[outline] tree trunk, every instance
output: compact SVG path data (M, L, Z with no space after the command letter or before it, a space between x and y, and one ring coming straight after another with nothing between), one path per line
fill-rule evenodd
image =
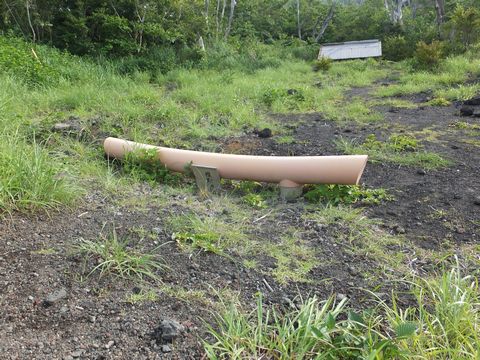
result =
M403 9L404 1L406 0L395 0L395 3L393 4L392 13L392 19L393 23L397 24L403 27Z
M437 25L440 26L444 23L445 11L445 9L444 0L434 0L435 2L436 17Z
M217 37L220 30L220 23L219 19L220 9L220 1L222 0L217 0L216 11L215 22L216 20L216 35Z
M210 31L209 14L209 8L210 2L209 0L205 0L205 19L207 27L207 31L209 32Z
M31 20L30 9L30 7L29 0L26 0L26 7L28 23L30 28L32 32L32 37L33 43L36 43L36 33Z
M230 33L234 15L234 12L236 4L236 0L231 0L230 6L230 10L228 22L224 37L226 41Z
M300 14L300 0L296 0L296 5L297 21L297 25L298 37L301 41L302 37L301 29Z
M317 41L318 43L323 36L326 30L334 15L335 5L335 3L332 3L332 4L327 15L322 24L322 26L320 30L315 39L316 43Z

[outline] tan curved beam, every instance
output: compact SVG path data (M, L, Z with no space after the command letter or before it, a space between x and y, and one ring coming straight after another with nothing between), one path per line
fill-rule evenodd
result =
M284 188L295 187L305 184L334 184L357 185L359 181L367 162L368 155L318 156L293 156L289 157L281 156L257 156L211 153L168 148L138 143L116 138L109 137L104 142L104 150L109 157L121 158L128 152L138 149L156 149L159 160L170 170L177 172L184 172L187 164L212 167L216 168L221 178L241 180L250 180L263 182L278 183Z

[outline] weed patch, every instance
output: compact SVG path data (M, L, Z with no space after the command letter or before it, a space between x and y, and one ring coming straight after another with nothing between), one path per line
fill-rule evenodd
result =
M112 274L124 278L138 278L142 280L146 278L157 280L157 272L167 269L166 267L156 254L147 253L143 253L135 249L129 245L128 240L119 239L114 228L110 235L102 235L98 241L86 240L82 239L77 247L77 252L88 260L92 260L96 264L93 269L89 272L88 277L98 271L100 276Z
M303 195L308 201L314 203L323 202L334 205L343 204L363 203L364 204L377 204L384 200L394 200L391 196L387 194L386 189L368 189L353 185L328 185L323 184L314 186Z
M137 181L145 181L151 184L155 184L159 182L170 184L175 184L180 182L180 175L170 172L159 160L157 151L154 149L144 150L146 149L139 149L127 153L122 163L124 173L128 174Z
M345 154L368 154L371 161L388 162L409 166L419 166L428 169L434 169L446 167L452 163L448 160L443 158L438 154L422 150L421 146L415 138L407 135L392 135L385 142L379 141L374 134L368 136L364 142L360 144L343 139L336 142L337 148Z
M220 254L224 254L225 250L230 249L235 249L244 240L246 235L243 234L241 224L233 223L227 223L217 218L211 216L201 217L193 215L181 215L172 217L168 221L169 227L172 231L172 238L177 242L181 249L190 251L199 250Z
M271 271L271 275L281 284L287 284L290 282L309 282L312 280L307 277L309 272L318 265L314 249L308 247L296 232L292 232L284 235L280 238L278 243L268 243L264 244L264 251L268 256L273 257L276 261L275 268Z

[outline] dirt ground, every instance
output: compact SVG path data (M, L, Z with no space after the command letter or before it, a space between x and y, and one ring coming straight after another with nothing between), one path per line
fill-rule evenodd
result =
M201 339L206 337L205 322L211 322L220 294L238 294L246 308L253 305L257 291L264 293L267 304L286 306L298 295L318 295L321 299L333 294L349 297L353 307L369 303L369 295L362 289L377 285L387 292L395 269L387 269L374 258L350 251L338 234L345 230L339 225L317 226L301 216L312 210L301 200L286 204L276 202L262 212L256 212L251 220L251 233L275 242L280 227L301 228L303 240L316 251L317 265L309 273L310 282L281 284L264 270L275 265L269 256L258 256L259 268L249 269L238 259L201 252L191 254L180 250L165 225L167 217L185 210L173 193L171 205L165 206L159 201L148 201L132 207L122 194L109 195L94 191L74 210L57 213L31 215L13 214L2 220L0 226L0 359L199 359L203 357ZM222 143L223 150L270 155L325 155L338 153L333 141L339 137L362 140L373 132L382 139L391 133L407 132L416 134L426 149L452 160L453 165L445 169L426 171L420 168L369 162L361 182L371 188L386 188L396 199L364 208L368 217L381 219L383 232L402 235L406 245L391 250L408 253L408 266L419 273L436 269L435 257L419 257L408 244L413 244L426 253L440 251L463 256L459 249L472 248L468 265L480 261L477 244L480 236L480 145L480 131L473 133L449 126L458 120L480 125L480 118L460 118L457 106L432 107L422 103L422 96L411 98L419 105L414 110L381 106L376 109L384 114L385 121L372 124L334 123L317 114L271 116L293 129L294 143L278 144L275 137L263 139L252 133ZM158 286L157 299L132 304L125 299L151 284L124 280L111 276L85 278L87 265L73 249L80 239L97 239L105 224L115 224L119 236L129 236L150 250L162 243L161 254L169 269L161 274L162 285ZM175 320L184 327L172 344L157 337L162 320ZM145 185L134 190L128 200L156 198L163 190ZM132 229L145 229L154 241L146 242L142 234L132 233ZM52 304L44 301L49 295L63 293ZM354 91L350 96L368 96L362 89ZM365 276L375 270L375 278Z

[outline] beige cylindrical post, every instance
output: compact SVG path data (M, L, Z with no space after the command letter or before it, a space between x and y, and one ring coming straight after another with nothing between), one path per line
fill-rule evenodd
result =
M172 171L185 172L185 165L192 164L198 166L215 167L221 178L241 180L249 180L274 183L279 183L281 188L297 188L304 184L340 184L353 185L358 184L367 162L368 155L313 156L293 156L289 157L281 156L257 156L224 154L193 151L160 147L109 137L104 141L104 148L107 155L117 158L121 158L128 152L138 149L156 149L159 161Z

